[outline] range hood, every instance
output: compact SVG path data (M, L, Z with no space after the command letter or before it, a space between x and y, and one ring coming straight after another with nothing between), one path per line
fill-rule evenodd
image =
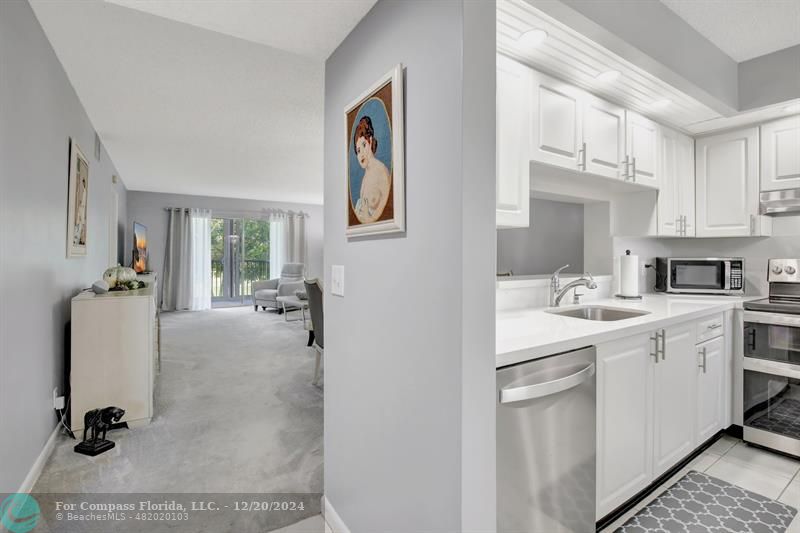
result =
M760 211L762 215L770 215L774 216L783 215L796 215L800 214L800 188L765 192L760 193Z

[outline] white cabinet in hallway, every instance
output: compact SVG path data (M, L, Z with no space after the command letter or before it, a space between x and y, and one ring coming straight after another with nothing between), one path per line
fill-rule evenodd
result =
M581 169L591 173L611 178L620 178L624 174L625 142L625 109L588 94L585 99L583 125L582 161Z
M700 138L696 140L696 192L697 222L696 235L700 237L761 236L771 234L771 220L759 215L759 127L751 127Z
M626 110L626 154L628 158L628 169L626 173L626 178L638 183L650 185L657 188L659 184L658 160L659 138L660 125L634 112Z
M655 333L652 340L656 348L656 354L652 367L654 376L653 381L653 409L654 426L653 477L659 476L693 450L694 443L695 379L697 365L695 350L696 327L693 321L661 330Z
M530 214L529 145L531 70L517 62L499 54L497 57L496 148L496 227L528 227Z
M660 167L660 178L661 182L658 199L658 236L672 236L691 237L695 236L695 185L694 140L690 137L668 128L661 128L660 145L661 162Z
M697 378L696 385L697 395L696 424L697 444L705 442L724 426L724 409L726 404L724 400L725 358L725 337L718 337L697 346L697 363L696 367Z
M761 142L761 168L760 191L769 191L800 187L800 114L764 124L760 126Z
M652 379L651 342L647 333L597 345L597 518L603 516L634 495L649 484L652 478L652 437L653 433L652 400Z
M579 169L582 155L583 101L584 93L575 87L536 71L530 70L532 82L531 101L531 159L539 162L575 170Z

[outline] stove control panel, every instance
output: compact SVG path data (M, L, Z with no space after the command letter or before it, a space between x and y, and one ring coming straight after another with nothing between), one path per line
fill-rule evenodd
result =
M770 259L768 267L768 282L800 283L800 259Z

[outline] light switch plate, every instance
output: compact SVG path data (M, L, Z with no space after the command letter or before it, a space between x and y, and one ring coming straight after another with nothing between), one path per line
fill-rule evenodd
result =
M331 295L344 296L344 265L331 265Z

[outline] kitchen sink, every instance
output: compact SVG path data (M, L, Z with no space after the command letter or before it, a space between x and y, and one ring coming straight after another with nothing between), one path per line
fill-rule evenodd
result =
M560 309L548 309L546 312L557 315L596 321L615 321L638 317L650 313L646 311L591 305Z

